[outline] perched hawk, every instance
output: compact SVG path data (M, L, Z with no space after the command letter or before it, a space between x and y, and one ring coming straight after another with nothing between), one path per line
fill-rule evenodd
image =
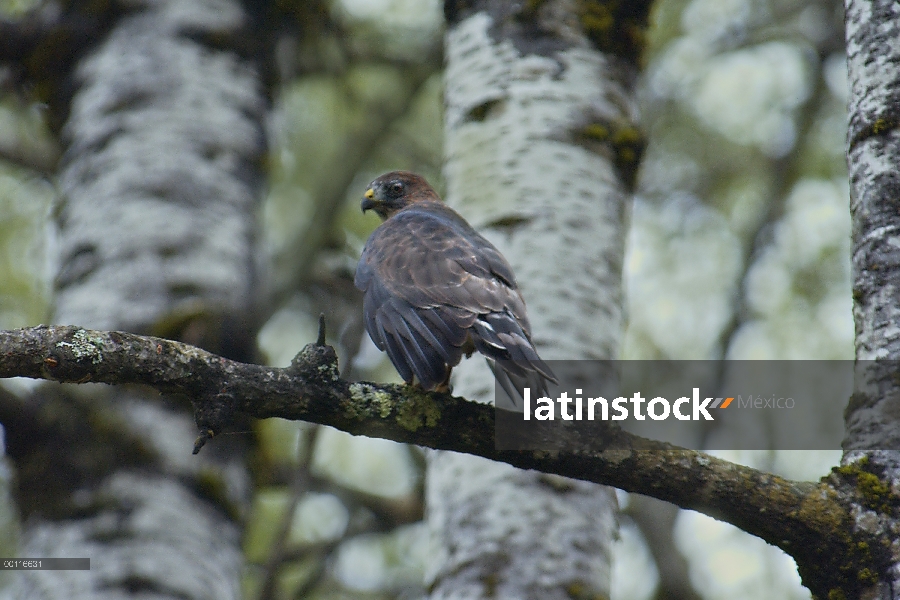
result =
M384 220L367 241L356 272L355 285L364 292L364 314L366 330L377 347L386 352L395 368L409 385L416 379L423 389L447 391L451 369L459 363L463 354L469 357L475 349L485 355L499 383L513 401L521 396L523 386L531 386L533 394L545 395L548 381L557 382L551 370L539 357L532 343L525 306L509 264L492 244L473 229L461 216L445 205L425 179L411 172L393 171L372 181L361 203L362 212L372 209Z

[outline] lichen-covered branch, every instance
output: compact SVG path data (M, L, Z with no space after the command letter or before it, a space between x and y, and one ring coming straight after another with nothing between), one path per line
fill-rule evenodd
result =
M0 332L0 377L20 376L72 383L144 384L166 393L184 394L194 403L198 427L209 436L227 428L236 411L259 418L278 417L328 425L350 433L477 455L516 466L614 486L664 500L723 519L780 547L796 558L805 582L820 593L830 583L874 574L879 567L879 539L858 539L851 533L852 507L860 503L886 511L893 510L894 498L889 492L879 493L878 476L866 472L864 463L838 469L823 483L796 482L689 450L611 430L603 440L571 439L566 449L553 453L534 451L498 451L494 445L494 408L445 394L425 393L408 386L345 381L338 376L336 352L321 341L306 346L286 369L235 362L180 342L120 332L95 331L72 326L40 326Z

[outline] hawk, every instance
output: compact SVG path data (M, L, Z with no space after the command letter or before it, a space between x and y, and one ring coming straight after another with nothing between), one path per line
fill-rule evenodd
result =
M364 317L366 330L377 347L386 353L407 385L417 380L422 389L448 391L450 374L464 354L468 357L476 350L485 355L495 376L512 401L522 396L522 387L530 386L537 397L546 395L548 382L557 382L550 368L541 360L532 343L526 309L511 268L499 251L444 202L423 177L410 172L393 171L375 179L365 192L360 208L376 212L383 222L371 235L363 250L355 276L355 285L364 292Z

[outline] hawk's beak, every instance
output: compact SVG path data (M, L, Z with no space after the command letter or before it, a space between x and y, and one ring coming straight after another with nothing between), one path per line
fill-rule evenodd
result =
M375 194L373 189L371 187L365 191L364 198L361 204L361 209L364 214L367 210L374 209L376 205L376 202L374 198Z

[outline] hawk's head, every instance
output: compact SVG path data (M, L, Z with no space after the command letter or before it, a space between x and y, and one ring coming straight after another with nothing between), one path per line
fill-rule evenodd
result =
M384 220L412 203L428 201L440 201L439 196L424 178L414 173L403 171L395 171L383 175L372 181L365 193L361 205L362 211L373 210Z

